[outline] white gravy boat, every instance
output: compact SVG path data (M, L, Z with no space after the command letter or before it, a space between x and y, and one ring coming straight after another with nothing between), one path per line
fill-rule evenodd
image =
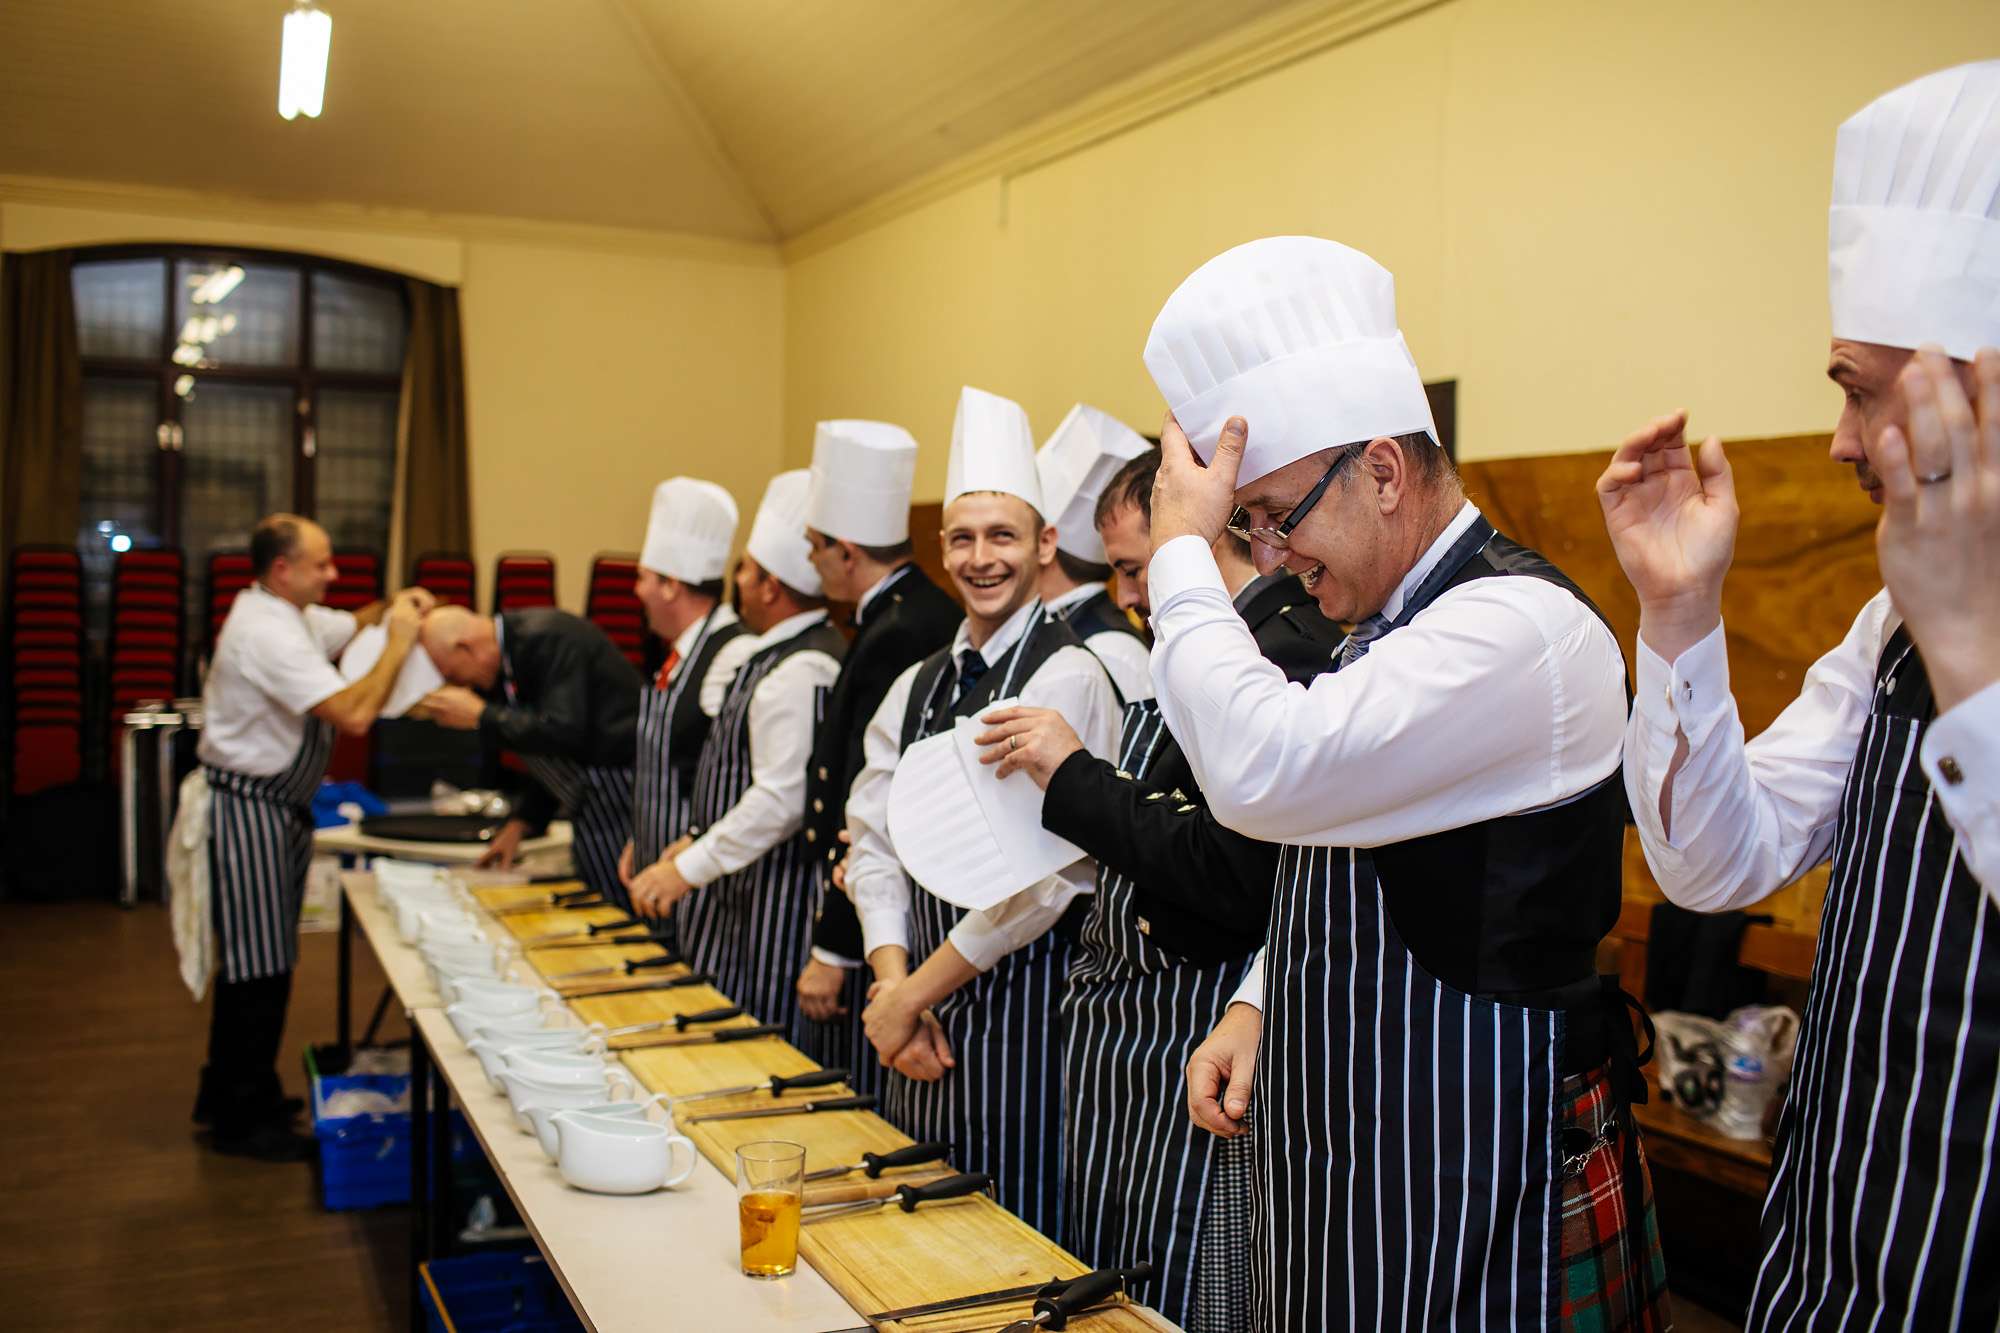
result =
M525 1112L531 1107L543 1106L551 1111L576 1108L614 1100L608 1078L601 1078L593 1083L573 1084L551 1082L508 1069L501 1072L501 1079L514 1110L517 1124L524 1133L533 1133L535 1128ZM628 1074L623 1081L626 1097L636 1095L640 1089Z
M670 1101L668 1094L653 1094L643 1101L598 1102L570 1108L561 1108L538 1104L525 1107L525 1114L532 1124L541 1147L551 1163L557 1161L560 1153L559 1137L551 1117L565 1109L600 1118L618 1118L642 1121L648 1120L647 1113L652 1106Z
M598 1116L574 1109L556 1112L548 1118L558 1131L558 1168L565 1181L575 1188L605 1194L640 1194L683 1183L696 1169L697 1153L691 1140L649 1120ZM684 1148L687 1162L676 1171L673 1156Z

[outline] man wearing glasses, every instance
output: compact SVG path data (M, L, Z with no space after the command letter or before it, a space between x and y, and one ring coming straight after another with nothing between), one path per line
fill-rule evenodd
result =
M1153 678L1162 714L1221 823L1281 847L1263 958L1188 1068L1190 1114L1218 1135L1241 1134L1256 1111L1252 1229L1253 1320L1259 1328L1530 1325L1655 1328L1667 1325L1664 1274L1628 1100L1644 1094L1622 1001L1595 973L1595 947L1618 917L1624 809L1619 770L1626 704L1623 658L1601 615L1549 562L1498 534L1466 497L1437 439L1419 373L1396 326L1392 276L1366 256L1327 240L1292 236L1249 243L1213 259L1178 288L1155 322L1144 359L1170 407L1152 507ZM1291 569L1330 618L1355 625L1331 672L1301 686L1264 660L1228 600L1208 547L1227 525L1252 540L1259 570Z

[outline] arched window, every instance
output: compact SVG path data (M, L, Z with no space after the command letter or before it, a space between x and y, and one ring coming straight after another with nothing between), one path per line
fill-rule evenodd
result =
M116 550L158 544L181 546L188 556L190 613L200 593L200 573L211 551L243 547L256 519L276 509L317 518L337 546L387 553L394 481L398 406L408 318L401 277L321 258L266 251L153 245L79 250L72 276L83 374L83 471L79 542L95 593L101 592Z

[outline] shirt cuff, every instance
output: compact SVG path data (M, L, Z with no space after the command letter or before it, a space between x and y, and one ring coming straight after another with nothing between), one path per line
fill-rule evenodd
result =
M691 887L700 888L722 877L725 872L718 860L706 844L706 839L699 839L678 855L674 862L676 870Z
M1923 769L1954 828L1973 840L1987 835L1987 825L2000 824L2000 682L1988 686L1937 717L1926 730L1919 757Z
M978 912L968 912L949 932L948 939L967 962L983 974L1014 950L1015 944L1004 928L996 926Z
M1227 599L1227 592L1210 547L1197 536L1190 534L1170 540L1154 554L1149 565L1147 585L1153 607L1162 608L1177 595L1205 588L1221 593Z
M864 953L871 956L879 948L895 946L908 950L908 912L890 909L857 909L863 935Z
M1708 635L1681 653L1671 664L1666 663L1639 638L1638 690L1650 699L1663 696L1691 749L1699 749L1732 710L1725 630L1720 622Z
M862 961L847 958L824 948L813 946L809 951L813 960L826 965L851 970L862 966Z
M1231 998L1230 1003L1246 1003L1262 1012L1263 1006L1265 952L1259 949L1239 986Z

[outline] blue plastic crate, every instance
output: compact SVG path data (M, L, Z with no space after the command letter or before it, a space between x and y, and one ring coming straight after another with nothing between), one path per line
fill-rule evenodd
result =
M550 1270L536 1250L531 1248L489 1252L431 1261L420 1265L422 1293L429 1333L570 1333L583 1328Z
M410 1117L407 1112L375 1116L327 1117L322 1110L325 1098L338 1091L360 1089L399 1098L410 1086L407 1075L319 1075L309 1050L306 1061L312 1082L314 1131L320 1151L323 1204L331 1212L410 1202ZM480 1153L463 1116L453 1111L451 1137L453 1162L477 1160Z

